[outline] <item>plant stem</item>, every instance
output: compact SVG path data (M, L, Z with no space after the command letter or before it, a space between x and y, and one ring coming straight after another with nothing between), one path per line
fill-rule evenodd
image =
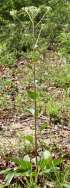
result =
M35 133L35 147L36 161L36 167L37 165L37 116L36 115L37 111L37 107L36 94L36 80L35 82L36 78L36 67L34 62L34 90L35 94L34 107L35 110L34 119Z
M33 68L34 74L33 72L34 78L34 91L35 95L34 104L35 113L34 114L34 120L35 134L35 150L36 164L36 171L37 169L37 115L36 117L37 111L37 107L36 94L36 64L34 61L34 70ZM32 23L33 33L33 43L35 39L35 32L34 21L34 19ZM33 51L35 51L35 48L33 48Z

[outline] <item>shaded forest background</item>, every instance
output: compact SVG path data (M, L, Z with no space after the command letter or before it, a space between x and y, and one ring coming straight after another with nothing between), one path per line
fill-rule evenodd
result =
M36 1L17 0L19 1L13 0L4 0L2 1L0 0L0 63L7 64L13 64L16 59L26 55L27 54L32 50L33 41L32 36L32 32L31 23L29 19L29 18L25 12L23 7L30 7L31 5L31 10L34 6L39 8L37 16L35 18L35 25L41 20L41 21L37 28L36 29L35 33L35 37L37 36L38 32L42 26L42 30L40 38L39 45L40 53L44 51L44 54L47 49L57 51L63 55L68 59L69 58L70 50L70 2L65 0L45 0L41 1L41 0Z

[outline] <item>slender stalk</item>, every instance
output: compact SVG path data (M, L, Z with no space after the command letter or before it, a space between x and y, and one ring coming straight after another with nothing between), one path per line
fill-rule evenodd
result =
M36 80L35 82L36 78L36 66L34 62L34 90L35 94L34 107L35 110L34 119L35 133L35 147L36 161L36 167L37 165L37 115L36 117L37 111L37 107L36 94Z
M37 169L37 106L36 93L37 93L36 86L36 63L34 62L33 72L34 80L34 91L35 95L34 104L34 109L35 111L34 116L34 120L35 134L35 147L36 161L36 171ZM32 28L33 42L34 46L33 44L33 52L36 50L37 46L41 33L42 27L41 28L38 35L37 40L35 37L35 29L34 18L32 17L31 16L27 10L26 11L32 24ZM37 27L41 22L45 16L45 13L39 22L36 26L36 29ZM36 43L35 41L36 39Z
M36 63L34 62L33 72L34 78L34 91L35 95L34 104L35 113L34 114L34 120L35 134L35 154L36 156L35 155L36 159L36 170L37 168L37 115L36 117L37 111L37 107L36 94L37 90L36 92ZM32 23L33 31L33 43L35 39L35 33L34 20L33 21L33 25ZM33 51L35 51L35 49L33 46Z

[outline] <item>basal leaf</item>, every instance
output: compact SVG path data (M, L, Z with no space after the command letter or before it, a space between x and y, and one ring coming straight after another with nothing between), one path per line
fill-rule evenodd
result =
M9 185L14 177L15 174L14 171L9 171L7 175L6 176L5 181L7 185Z
M38 98L38 93L37 93L33 91L27 91L29 97L34 100Z
M24 171L30 170L32 165L31 164L30 162L25 160L19 159L13 159L13 160L17 166L23 170Z

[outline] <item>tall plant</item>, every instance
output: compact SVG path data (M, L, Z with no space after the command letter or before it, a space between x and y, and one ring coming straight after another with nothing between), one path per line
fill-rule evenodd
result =
M27 7L29 8L25 8L25 10L31 22L32 28L32 33L33 43L33 47L31 53L30 52L29 56L32 62L33 66L33 75L34 79L33 77L34 87L34 91L29 91L28 94L31 99L33 99L34 103L34 110L32 110L32 114L34 115L34 119L35 135L35 147L36 163L36 167L37 165L37 100L38 96L36 84L36 63L38 60L40 56L39 51L37 51L38 44L40 37L40 36L42 29L42 25L41 25L37 38L35 35L35 19L37 16L40 10L40 8L34 7ZM40 21L39 22L40 24Z

